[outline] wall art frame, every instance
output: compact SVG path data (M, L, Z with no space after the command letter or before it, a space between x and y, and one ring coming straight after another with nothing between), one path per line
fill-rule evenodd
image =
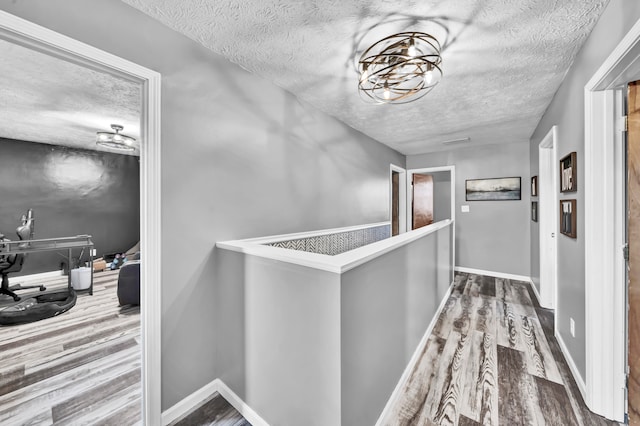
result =
M560 160L560 193L577 192L577 152L572 152Z
M573 238L577 238L577 213L576 208L577 204L576 199L564 199L559 201L560 205L560 213L559 217L560 223L560 233L568 237Z
M466 201L496 201L521 200L521 177L506 177L502 178L472 179L465 180L465 197Z

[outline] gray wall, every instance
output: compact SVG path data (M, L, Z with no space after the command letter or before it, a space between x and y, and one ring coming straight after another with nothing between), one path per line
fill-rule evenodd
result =
M438 172L428 173L433 176L434 190L434 222L436 222L447 219L451 219L451 173L448 171L442 171Z
M456 189L456 266L527 276L530 276L530 251L529 230L530 226L529 155L529 146L525 143L510 143L506 144L461 148L449 151L410 156L407 157L407 169L455 165ZM520 176L522 180L522 199L518 201L465 201L465 180L482 178L507 177ZM460 210L460 205L470 205L470 212L464 214Z
M435 232L368 262L343 274L341 282L341 362L342 426L369 426L375 424L437 310L451 283L451 225Z
M106 253L124 252L138 242L140 230L139 215L139 157L62 147L44 144L0 138L0 203L1 207L0 230L8 239L17 240L16 229L22 214L32 207L35 218L35 239L72 236L83 234L92 235L98 257ZM26 259L21 272L11 275L16 276L59 270L67 260L64 251L33 254ZM89 253L85 252L82 260L88 260ZM80 256L80 250L75 250L73 256Z
M405 165L405 157L300 101L290 94L251 74L121 2L105 0L0 0L1 9L162 73L162 230L163 234L162 307L162 408L166 409L213 379L226 376L228 364L217 361L233 357L219 341L242 332L242 323L226 321L214 329L215 320L236 317L238 292L229 294L229 301L216 298L227 291L216 274L215 242L219 241L384 221L389 219L389 163ZM242 383L230 382L231 389L238 390Z
M253 256L246 256L245 261L246 357L246 402L271 425L294 426L299 425L320 426L341 424L340 360L341 356L341 345L340 332L341 320L340 274L315 269Z
M585 301L584 270L585 266L584 249L584 123L584 86L624 36L640 17L640 3L636 0L611 0L599 20L593 31L576 58L570 70L531 138L530 148L531 174L538 175L538 145L554 124L558 126L558 157L560 158L573 151L577 152L578 189L576 193L560 195L560 199L577 198L577 239L572 239L560 234L558 240L558 260L557 327L583 378L586 371L585 344ZM539 241L537 224L531 224L531 268L534 279L539 281ZM569 318L575 319L575 339L570 335Z

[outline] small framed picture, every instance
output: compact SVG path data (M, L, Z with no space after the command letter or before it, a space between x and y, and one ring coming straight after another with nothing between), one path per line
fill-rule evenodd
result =
M565 235L571 238L577 238L577 232L576 219L577 215L576 208L576 199L568 199L566 200L560 200L560 232Z
M564 193L569 192L577 192L577 156L576 152L572 152L560 160L560 192Z
M533 176L531 179L531 196L533 197L537 197L538 195L538 176Z
M532 201L531 204L531 217L533 222L538 222L538 202L536 201Z

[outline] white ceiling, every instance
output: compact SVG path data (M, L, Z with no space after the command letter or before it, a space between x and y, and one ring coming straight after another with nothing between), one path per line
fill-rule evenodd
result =
M413 154L448 149L442 141L470 137L469 145L527 142L580 48L602 12L608 0L316 0L122 0L245 68L288 90L323 111L404 154ZM370 105L358 96L354 59L374 41L402 30L422 31L434 34L445 46L442 56L444 76L441 84L419 101L404 105Z
M93 70L0 39L0 115L0 137L87 149L112 151L95 145L97 131L111 131L110 124L120 124L124 126L123 133L136 138L136 148L140 147L141 85L118 77ZM139 155L139 150L135 150L131 155Z
M444 150L456 146L527 142L583 43L609 0L318 0L122 0L245 68L267 79L354 128L407 155ZM95 149L95 131L108 130L111 123L125 125L124 133L139 139L141 89L139 85L0 40L0 137ZM362 100L358 93L354 59L372 43L386 36L403 30L422 31L435 35L443 45L443 80L434 90L418 101L402 105L373 105ZM465 145L443 145L442 141L471 137Z

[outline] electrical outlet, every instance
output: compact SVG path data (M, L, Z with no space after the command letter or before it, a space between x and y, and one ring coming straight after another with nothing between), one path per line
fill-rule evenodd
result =
M96 256L96 249L92 249L91 251L91 255L94 256Z
M575 338L575 322L573 318L570 318L570 332L573 338L574 336Z

